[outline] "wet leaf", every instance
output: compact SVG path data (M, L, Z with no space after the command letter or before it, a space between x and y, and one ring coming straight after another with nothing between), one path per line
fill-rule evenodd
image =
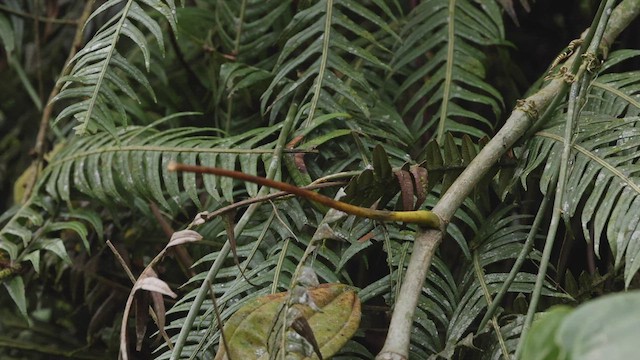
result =
M20 312L24 317L26 319L28 319L27 312L27 307L25 293L25 288L23 280L21 276L15 276L8 280L4 280L3 283L9 294L18 308Z
M388 179L392 174L392 168L389 162L388 156L384 148L380 145L376 145L373 151L373 162L374 174L377 176L379 180Z
M360 307L360 301L353 288L342 284L323 284L308 291L310 295L322 312L315 312L307 306L295 305L311 328L323 357L328 358L340 350L353 335L358 328L361 314ZM265 359L269 357L267 346L267 341L273 320L288 297L288 293L278 293L258 298L248 303L235 313L225 324L224 331L228 342L231 359ZM220 360L227 358L221 346L215 359Z

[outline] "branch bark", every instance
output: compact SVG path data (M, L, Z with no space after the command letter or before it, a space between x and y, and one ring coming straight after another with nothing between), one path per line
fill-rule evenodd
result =
M441 218L443 227L440 231L422 229L418 231L404 281L396 301L387 337L383 348L375 359L382 360L407 360L414 312L433 256L442 240L445 229L453 215L476 185L501 156L519 140L533 124L536 119L554 103L554 99L560 98L565 92L568 84L564 78L557 78L533 95L518 103L504 125L485 147L480 152L441 198L432 211ZM616 38L640 13L640 0L624 0L612 13L609 26L603 38L602 46L608 48ZM569 68L576 61L581 61L575 54L564 64Z

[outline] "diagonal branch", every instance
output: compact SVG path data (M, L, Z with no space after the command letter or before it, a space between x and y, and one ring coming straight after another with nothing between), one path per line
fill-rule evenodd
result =
M515 144L533 124L540 113L550 113L566 92L568 83L564 78L556 78L536 93L518 103L505 124L462 173L434 207L433 212L441 217L445 226L478 182L503 154ZM444 229L439 230L419 230L414 243L413 251L401 289L395 305L385 345L377 357L378 360L407 360L414 312L433 256L443 238ZM628 26L640 13L640 0L624 0L613 12L610 20L611 26L607 29L603 38L602 46L609 47L624 28ZM566 66L574 73L581 60L578 53L567 59Z

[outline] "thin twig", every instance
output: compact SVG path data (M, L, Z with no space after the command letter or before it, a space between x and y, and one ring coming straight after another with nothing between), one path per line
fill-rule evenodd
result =
M113 253L116 258L123 268L134 285L135 285L136 279L135 277L126 263L126 262L111 242L110 240L107 240L107 244ZM164 329L159 329L159 333L160 333L170 349L173 347L171 340L168 335ZM149 304L148 310L149 314L156 325L159 328L159 323L157 315L152 307ZM120 326L125 327L127 320L123 318L122 325Z
M222 317L218 306L217 301L213 287L210 281L207 281L209 288L214 309L214 313L216 317L216 322L221 335L220 334L222 344L226 354L227 360L232 360L227 338L226 337L222 323Z
M550 192L547 192L542 201L539 207L539 209L531 226L529 233L522 248L507 277L496 295L494 299L489 299L488 304L488 309L481 321L478 328L479 330L483 329L489 320L489 319L493 317L497 308L508 291L520 270L532 248L537 234L546 211L551 196ZM553 184L549 187L554 188L557 181L557 172L549 184Z
M196 272L192 269L193 261L188 251L185 247L178 246L174 248L175 253L178 261L188 276L192 277L196 276ZM158 222L161 228L167 237L171 239L171 237L175 231L168 222L162 214L158 206L153 202L149 203L152 213Z
M560 163L558 182L556 189L552 217L547 234L536 282L531 296L529 306L516 351L515 358L519 359L522 351L525 338L533 320L542 291L557 231L562 213L563 201L565 194L564 189L568 180L570 158L575 127L580 111L580 96L582 84L590 82L592 77L583 65L575 74L578 81L574 82L571 87L567 109L562 157ZM595 16L592 24L585 38L584 44L579 50L577 56L585 52L584 48L589 44L589 52L595 54L599 46L616 0L603 0ZM576 68L575 62L573 68Z
M284 191L277 192L262 196L259 196L240 201L234 203L221 208L211 213L206 216L205 220L208 221L227 212L232 211L240 207L249 205L269 201L278 198L292 195L291 193ZM314 184L307 186L301 188L311 190L337 186L341 186L346 184L346 182L329 182L325 183Z
M109 247L116 258L121 265L123 269L132 282L133 283L135 283L136 279L124 259L117 250L109 239L106 242L108 246Z
M27 183L23 199L29 198L39 176L42 167L45 151L45 141L53 108L52 100L59 92L63 83L57 82L51 91L45 107L43 111L33 152L36 157L35 163L37 168L31 179ZM83 29L82 25L86 22L91 13L92 8L95 0L91 0L86 3L81 16L76 23L78 26L67 58L63 69L59 77L63 77L69 73L71 69L69 63L82 45L83 35Z
M66 25L77 25L81 20L67 19L63 19L44 17L39 16L20 11L12 8L5 5L0 5L0 10L11 14L30 19L36 20L40 22L49 23L61 24Z

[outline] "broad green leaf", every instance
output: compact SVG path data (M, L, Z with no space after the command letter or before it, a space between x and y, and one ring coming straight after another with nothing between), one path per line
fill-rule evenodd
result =
M540 316L535 320L524 341L522 356L522 360L554 360L561 359L562 350L555 341L559 327L568 317L572 313L573 309L567 306L556 306L538 315Z
M637 357L637 332L640 327L640 291L609 295L590 301L576 309L567 316L557 330L554 342L572 359L594 360L603 358L615 360L631 359Z
M43 239L39 241L38 245L40 249L50 251L53 253L66 263L66 264L71 265L71 260L67 252L63 241L59 238L52 239Z
M23 257L23 261L30 261L32 265L33 269L35 269L38 274L40 271L40 252L41 251L37 250L28 254Z
M310 295L315 304L321 308L323 312L315 312L307 306L301 305L296 305L307 320L314 334L324 358L328 358L340 350L357 329L360 321L360 302L354 290L349 286L338 284L323 284L310 290ZM289 293L278 293L259 298L247 303L230 318L225 325L224 330L230 353L230 358L237 359L255 358L257 353L260 359L267 359L269 350L267 346L268 337L271 331L271 325L283 303L288 297ZM224 353L222 345L215 359L223 359Z
M9 294L18 308L23 317L28 320L27 310L27 306L25 294L25 288L23 280L21 276L14 276L9 279L2 281Z
M1 39L6 53L7 58L11 56L15 47L14 33L10 23L8 19L2 14L0 14L0 41Z

